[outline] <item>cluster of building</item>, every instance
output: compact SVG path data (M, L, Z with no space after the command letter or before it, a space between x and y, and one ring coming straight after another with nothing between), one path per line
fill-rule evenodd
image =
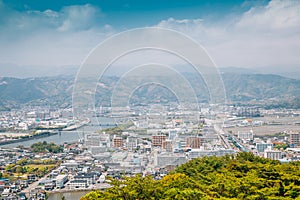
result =
M144 174L151 174L158 179L167 172L177 166L197 157L208 156L220 156L235 153L234 149L228 148L220 138L213 125L209 124L205 124L203 120L199 132L193 132L195 124L188 123L188 125L181 120L170 120L172 121L176 121L174 126L163 129L151 128L153 129L147 129L147 132L142 132L138 129L132 129L123 131L121 135L109 135L104 132L100 133L95 133L85 134L84 143L89 153L103 163L108 165L109 174L130 174L129 171L133 174L139 173Z
M235 142L239 144L249 151L253 152L254 154L262 157L280 161L283 162L288 162L293 161L300 160L300 133L292 131L281 136L277 136L265 137L265 140L261 137L254 137L253 131L250 130L249 132L238 132L237 138L236 138Z
M0 195L2 199L46 199L46 192L54 191L60 191L63 189L68 190L72 190L100 188L105 188L109 186L106 184L101 184L104 182L105 178L102 173L105 169L95 158L91 157L90 153L85 152L83 146L79 144L64 144L64 153L33 153L28 149L19 148L9 149L0 148L1 154L0 160L1 164L1 175L8 174L14 178L0 178ZM23 159L32 160L38 160L42 161L47 160L51 160L55 163L60 163L54 169L44 176L42 177L33 173L26 173L22 176L18 177L13 177L13 175L7 171L6 166L13 164L18 165L17 162Z
M73 117L72 109L68 108L69 109L52 109L45 107L38 107L30 108L24 107L23 109L19 110L4 111L0 112L0 131L23 132L27 132L28 130L37 129L35 128L47 129L64 128L73 125L77 122L74 122Z
M39 180L40 177L33 173L29 173L23 176L14 177L14 174L10 171L8 171L7 166L13 165L16 166L22 166L18 164L18 161L24 160L41 160L39 161L47 160L51 160L55 163L58 162L66 157L66 153L61 153L55 154L51 153L39 154L34 153L27 149L17 148L0 148L0 171L1 175L0 182L0 194L3 199L27 199L25 192L22 192L25 190L33 183ZM46 197L44 192L40 190L35 192L31 190L30 196L35 197L39 197L39 199L45 199ZM22 173L20 170L19 174ZM3 177L8 176L10 177Z
M260 156L285 162L300 159L300 137L298 132L289 132L283 137L273 137L265 138L257 136L253 131L240 131L233 133L228 131L223 127L245 127L264 126L265 122L248 118L266 115L272 115L256 108L250 109L231 108L230 106L223 106L215 108L204 108L200 111L192 107L152 106L146 109L142 106L131 109L125 108L119 108L117 114L105 109L105 115L101 113L101 117L113 116L118 119L117 124L132 124L123 130L114 132L105 129L95 132L85 132L83 139L74 144L65 145L64 152L57 154L44 153L38 156L42 159L55 159L62 162L45 177L37 177L30 175L13 183L5 179L1 180L4 195L9 191L15 193L25 193L42 199L43 191L52 192L99 189L110 187L105 182L106 177L120 178L124 176L133 176L137 174L151 175L156 179L160 179L175 167L195 158L206 156L221 156L243 151L251 152ZM38 112L23 112L24 116L15 119L23 122L29 119L34 119L39 126L48 121L46 126L57 125L64 125L70 122L61 119L70 120L72 114L65 110L44 112L43 116L38 116ZM29 150L21 152L17 149L5 150L0 158L1 166L5 166L25 157L29 159L34 155ZM284 149L276 148L279 143L289 145ZM0 122L11 117L6 112L6 118L2 116ZM15 190L16 185L19 190ZM8 154L12 151L13 155Z

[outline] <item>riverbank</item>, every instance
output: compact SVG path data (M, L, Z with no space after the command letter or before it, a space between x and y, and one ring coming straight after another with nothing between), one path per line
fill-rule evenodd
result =
M59 189L52 191L47 191L48 196L48 200L61 200L63 196L67 199L74 199L74 200L78 199L78 200L83 196L88 193L95 190L103 190L108 188L112 186L107 183L100 183L93 185L88 188L81 188L73 189L71 190L67 188Z
M43 137L38 138L36 137L29 140L18 141L18 142L2 145L0 146L11 148L17 147L17 146L21 145L25 147L28 147L34 143L39 142L47 141L49 144L49 142L53 142L56 144L61 145L65 143L73 143L83 139L84 138L84 134L97 132L102 130L102 129L114 127L116 126L97 126L93 124L89 123L82 126L76 130L72 131L66 131L62 130L59 134L50 135ZM111 119L109 118L99 118L101 119L97 119L103 124L107 124L112 125L113 123ZM95 118L94 121L96 120Z
M78 191L74 192L65 192L51 193L49 194L47 200L62 200L64 196L65 199L76 200L80 200L80 198L90 192L91 191Z
M56 131L58 132L50 131L47 131L43 132L31 135L21 136L20 137L16 139L12 139L3 141L0 141L0 146L3 145L12 144L16 143L23 142L36 139L47 137L54 135L56 135L60 132Z

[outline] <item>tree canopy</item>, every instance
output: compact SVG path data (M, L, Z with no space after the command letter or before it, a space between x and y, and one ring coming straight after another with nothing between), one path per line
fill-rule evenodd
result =
M32 152L39 153L47 153L45 152L56 153L63 152L63 148L61 146L57 145L56 144L52 142L48 143L45 141L43 142L38 142L31 145L30 147L32 151Z
M124 178L124 180L111 180L112 187L104 191L93 191L82 197L81 200L104 199L129 199L127 200L142 199L247 199L251 200L258 199L300 199L300 162L294 162L283 164L277 161L258 157L246 152L235 155L219 157L206 157L194 159L178 167L173 171L161 180L154 180L151 176L141 177L140 175L130 178Z

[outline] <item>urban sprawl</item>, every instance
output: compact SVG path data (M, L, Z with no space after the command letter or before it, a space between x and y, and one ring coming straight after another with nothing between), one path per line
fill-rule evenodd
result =
M25 107L21 109L0 112L0 168L0 193L2 199L46 199L48 195L59 192L101 189L110 188L109 177L119 179L125 176L133 176L139 173L143 176L150 175L156 179L160 179L177 166L197 157L210 156L222 156L228 154L235 154L240 151L249 152L259 156L285 162L292 162L300 159L300 110L274 109L268 110L258 107L223 105L203 105L199 107L192 105L149 105L143 106L113 108L101 107L95 112L88 110L82 114L82 118L74 118L72 109L56 109L45 107ZM47 139L54 135L59 138L61 134L70 134L74 131L78 132L78 138L74 141L62 141L58 144L53 143ZM37 143L37 139L45 141ZM96 129L91 131L89 127ZM23 142L27 142L25 146Z

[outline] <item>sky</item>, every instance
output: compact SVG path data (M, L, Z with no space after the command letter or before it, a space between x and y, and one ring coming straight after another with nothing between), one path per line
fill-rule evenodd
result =
M234 0L230 1L216 0L203 1L189 0L184 1L180 0L147 0L143 1L133 0L127 1L123 0L84 1L80 0L68 1L54 0L49 1L41 0L0 0L0 76L27 76L59 74L79 66L94 47L112 35L134 28L151 27L159 27L177 30L191 37L204 47L218 67L239 67L253 69L269 69L287 71L300 70L300 1L294 0L260 0L256 1Z

